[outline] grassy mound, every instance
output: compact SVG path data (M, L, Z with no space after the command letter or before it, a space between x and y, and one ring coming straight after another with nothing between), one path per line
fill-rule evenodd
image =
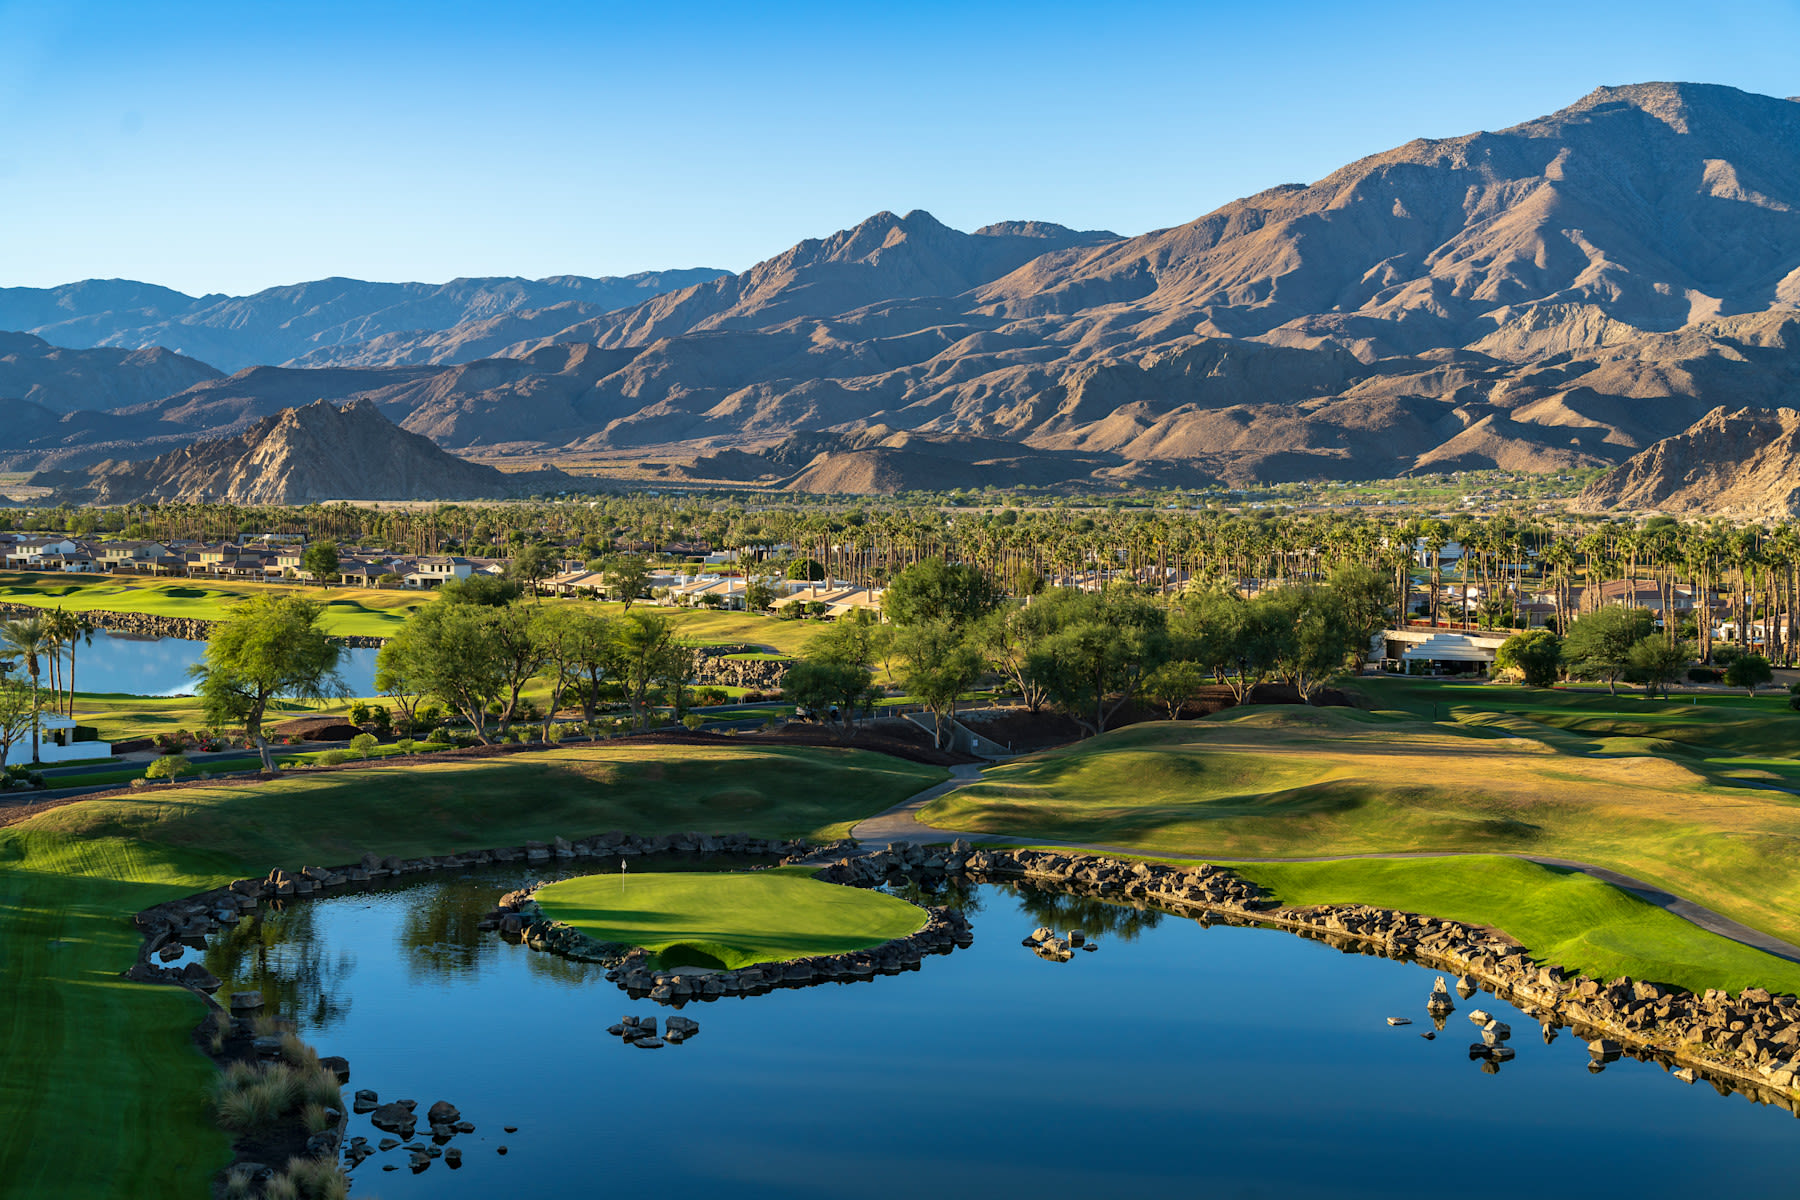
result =
M1145 853L1228 859L1286 859L1400 852L1526 853L1595 863L1634 876L1793 942L1800 940L1800 797L1744 783L1754 773L1767 783L1800 763L1779 755L1800 722L1746 705L1682 706L1660 723L1643 714L1570 713L1550 705L1497 713L1495 696L1451 720L1420 720L1413 688L1380 697L1388 713L1293 708L1237 710L1196 722L1144 724L990 769L979 782L927 805L921 818L941 828L1119 846ZM1758 727L1767 728L1765 758L1746 760L1735 749ZM1495 688L1499 700L1520 689ZM1439 717L1453 706L1439 698Z
M548 917L574 926L598 940L641 946L656 953L663 966L708 966L734 968L813 955L844 953L915 933L928 919L921 909L883 893L819 882L803 867L736 873L633 873L589 876L548 885L537 892L540 905Z

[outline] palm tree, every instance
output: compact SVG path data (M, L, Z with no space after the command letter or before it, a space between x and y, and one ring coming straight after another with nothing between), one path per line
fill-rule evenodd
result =
M44 615L43 619L51 643L53 660L52 669L61 685L61 693L66 695L66 706L61 709L66 716L74 717L74 673L77 645L92 645L95 629L85 614L66 611L59 607ZM67 657L67 673L62 673L58 660L65 653Z
M40 669L40 656L50 651L52 643L43 617L35 616L0 624L0 645L6 648L8 657L23 658L32 681L34 718L32 725L31 762L39 762L39 725L36 716Z

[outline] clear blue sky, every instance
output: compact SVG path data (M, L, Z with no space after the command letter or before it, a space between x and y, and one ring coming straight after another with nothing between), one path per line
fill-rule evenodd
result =
M1781 95L1800 94L1800 0L1507 3L893 3L403 3L0 0L0 285L49 285L92 276L140 278L192 291L241 291L328 275L436 281L467 274L613 274L686 265L741 269L807 236L821 236L883 209L925 208L957 228L1022 217L1135 233L1190 220L1226 201L1280 182L1312 181L1353 158L1410 140L1505 126L1561 107L1599 85L1677 78Z

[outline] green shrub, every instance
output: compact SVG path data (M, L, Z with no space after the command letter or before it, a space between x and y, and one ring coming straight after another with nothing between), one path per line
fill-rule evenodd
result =
M171 780L192 772L193 768L183 754L177 752L165 755L151 762L145 772L145 779L167 779Z
M366 702L357 699L349 707L349 720L351 724L360 726L368 723L371 719L370 709Z
M349 761L352 757L351 751L342 749L333 749L319 753L314 761L317 765L326 766L333 766L342 764Z
M367 733L361 733L354 736L349 742L349 751L364 760L368 759L378 744L378 740L374 735Z

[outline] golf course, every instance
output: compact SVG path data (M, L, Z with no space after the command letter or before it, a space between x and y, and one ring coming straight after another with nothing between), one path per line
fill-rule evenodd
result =
M539 888L537 899L547 918L571 925L596 940L643 947L655 953L661 966L706 966L730 969L812 955L840 954L911 934L923 926L927 916L921 909L886 894L824 883L813 879L809 868L784 868L768 871L717 874L700 872L591 875Z
M834 836L855 820L941 780L944 771L855 750L604 743L501 756L304 774L265 783L178 788L64 805L0 826L0 991L8 997L0 1037L0 1168L8 1197L199 1196L230 1153L226 1138L213 1124L204 1099L213 1068L188 1037L204 1011L192 994L122 981L141 941L128 918L144 907L272 868L353 861L368 849L403 856L439 854L619 828L646 834L725 829L769 837Z

